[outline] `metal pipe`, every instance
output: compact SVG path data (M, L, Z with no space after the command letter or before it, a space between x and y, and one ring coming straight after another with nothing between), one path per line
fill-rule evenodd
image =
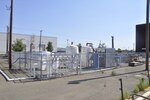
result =
M114 36L110 36L112 37L112 48L114 48Z

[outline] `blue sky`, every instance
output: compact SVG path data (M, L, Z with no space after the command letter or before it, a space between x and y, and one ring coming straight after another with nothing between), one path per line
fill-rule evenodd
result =
M14 9L13 28L13 32L17 33L26 34L30 34L39 35L40 30L43 30L43 35L48 36L53 36L58 38L58 47L66 47L68 38L69 42L73 41L76 44L80 43L83 45L88 42L94 43L94 47L97 47L100 41L106 44L107 47L111 47L111 36L115 36L115 48L128 49L133 49L133 43L135 44L135 24L145 23L145 18L146 0L14 0ZM9 25L9 12L6 8L6 4L8 7L10 4L10 0L0 0L0 31L6 31L6 26Z

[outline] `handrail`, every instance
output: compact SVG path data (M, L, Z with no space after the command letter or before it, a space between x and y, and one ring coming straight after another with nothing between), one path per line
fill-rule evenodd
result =
M15 60L12 64L14 64L20 59L26 59L24 58L19 57L19 58Z
M150 98L140 95L136 94L132 94L132 100L136 100L134 99L134 95L140 97L144 98L142 99L145 100L143 99L150 100Z

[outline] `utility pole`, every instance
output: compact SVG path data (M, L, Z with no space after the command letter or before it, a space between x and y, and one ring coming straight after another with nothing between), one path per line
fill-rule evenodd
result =
M8 48L10 47L8 47L9 39L9 29L10 31L9 26L7 26L6 39L6 55L8 55L8 50L9 52Z
M148 73L148 77L149 83L150 86L150 81L149 68L149 0L147 0L147 2L146 6L147 4L146 9L146 69Z
M12 69L12 31L13 17L13 0L11 0L10 14L10 29L9 42L9 69Z
M43 30L40 30L40 40L39 47L39 51L41 51L41 42L42 34Z
M146 13L146 70L150 69L149 68L149 0L147 0Z
M149 84L150 86L150 81L149 68L149 2L150 4L149 0L147 0L146 9L146 68L148 75Z

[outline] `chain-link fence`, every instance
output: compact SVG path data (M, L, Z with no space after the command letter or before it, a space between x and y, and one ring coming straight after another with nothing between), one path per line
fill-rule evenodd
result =
M12 54L13 60L13 69L20 69L25 72L31 75L31 76L43 79L48 78L58 77L67 76L75 74L78 74L88 70L102 69L116 67L123 67L128 66L128 64L133 58L134 57L141 56L139 57L144 58L144 54L140 53L136 54L137 53L89 53L75 54L57 53L39 52L13 52L13 56Z
M13 53L13 69L17 69L22 70L29 73L33 76L37 78L44 79L56 77L69 76L67 75L78 74L81 72L80 61L80 55L78 54L73 54L75 55L70 54L60 53L53 53L49 54L45 52L35 52L29 53L31 52L22 53L17 52Z

